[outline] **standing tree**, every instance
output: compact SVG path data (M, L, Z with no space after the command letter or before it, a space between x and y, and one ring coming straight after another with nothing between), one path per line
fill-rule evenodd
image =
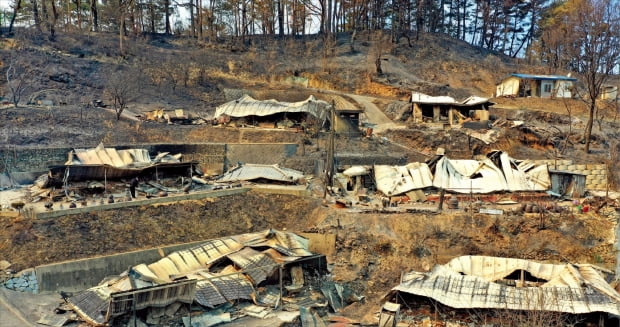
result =
M21 98L29 87L29 82L32 77L32 71L27 64L18 60L19 56L15 56L15 58L10 62L8 67L6 71L6 83L9 92L11 96L11 100L16 108L18 106Z
M138 97L139 78L137 72L133 71L116 71L108 74L108 77L105 89L106 94L111 98L113 107L115 111L117 120L120 120L121 115L128 105Z
M543 33L541 39L542 44L553 44L554 48L543 49L543 53L552 54L551 61L556 63L561 68L577 71L583 76L584 94L579 94L589 107L589 116L584 133L585 145L584 149L587 154L590 148L592 129L594 120L597 116L597 102L604 91L604 86L620 62L620 8L615 0L569 0L552 8L546 19L546 24L542 25Z

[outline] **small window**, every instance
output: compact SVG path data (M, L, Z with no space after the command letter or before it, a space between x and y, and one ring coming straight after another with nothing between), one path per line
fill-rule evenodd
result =
M543 87L543 92L547 93L551 93L551 86L553 85L549 84L544 84Z

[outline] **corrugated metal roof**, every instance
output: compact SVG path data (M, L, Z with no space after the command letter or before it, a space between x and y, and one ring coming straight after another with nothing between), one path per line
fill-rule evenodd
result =
M299 171L287 168L280 167L276 165L247 164L243 164L232 169L226 173L217 180L219 182L230 182L247 181L259 179L265 179L291 183L295 183L304 177L303 173Z
M445 157L440 158L437 162L433 179L433 186L458 193L487 193L501 191L541 191L548 190L551 185L551 179L546 165L534 165L531 161L513 159L508 154L498 151L489 153L489 157L481 160L452 160ZM495 162L488 158L495 158Z
M292 113L296 112L307 113L322 120L326 118L330 104L321 100L317 100L313 95L301 102L280 102L274 99L266 100L256 100L248 95L244 95L239 99L226 103L217 107L214 118L217 118L223 115L227 115L233 117L258 116L266 116L286 112Z
M83 318L93 324L103 325L107 322L106 314L112 293L135 289L133 285L145 285L150 287L172 282L178 278L184 277L198 280L196 287L196 300L203 305L212 307L225 302L240 299L251 300L255 289L252 283L257 284L264 280L274 270L278 263L291 261L313 255L308 249L308 240L293 233L269 229L261 232L243 234L211 240L187 250L175 252L151 264L140 264L103 285L91 288L70 298L74 310ZM213 264L227 257L242 269L229 265L216 273L211 271ZM259 252L251 248L266 248L271 248L266 251ZM128 282L131 277L135 283Z
M507 153L503 152L500 155L500 167L504 173L507 185L507 190L512 191L544 191L549 189L551 185L551 181L547 167L547 165L541 165L535 166L531 161L525 160L518 160L511 158Z
M274 272L277 266L276 262L267 255L252 249L253 248L245 248L237 252L226 256L243 270L247 271L247 275L251 278L254 284L258 285Z
M378 165L374 166L374 172L377 189L386 195L391 196L405 193L411 190L425 188L433 185L433 177L431 171L426 163L411 163L405 166L396 166Z
M458 101L452 97L448 96L430 96L422 93L416 92L412 92L411 102L416 103L427 104L431 104L461 106L473 106L478 104L489 103L489 98L485 98L476 96L471 96L462 101Z
M416 92L412 92L412 102L418 103L435 104L456 104L457 102L455 99L449 96L430 96L422 93Z
M451 160L443 156L436 164L433 185L438 188L459 193L487 193L506 190L507 185L501 170L497 167L488 159L482 161L472 160Z
M577 79L572 77L560 75L544 75L530 74L514 73L509 76L512 76L524 79L546 80L560 80L573 81L577 81Z
M594 312L604 312L620 315L620 295L605 280L601 274L602 270L591 265L580 265L566 264L562 265L546 264L519 259L478 256L463 256L455 258L445 265L436 265L430 273L413 272L404 276L403 282L392 290L431 298L453 308L477 308L523 310L551 311L578 314ZM518 280L505 280L516 271L524 271L543 281L534 285Z
M158 155L154 161L151 158L147 149L133 149L117 150L114 148L106 148L100 143L97 147L86 149L75 149L69 153L69 157L65 165L106 165L118 168L140 168L151 165L157 162L180 162L179 158L175 156L171 156L166 153Z

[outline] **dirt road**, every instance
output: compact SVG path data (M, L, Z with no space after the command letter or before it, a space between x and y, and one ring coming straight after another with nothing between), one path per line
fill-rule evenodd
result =
M405 128L405 125L400 125L395 123L384 114L373 102L374 99L371 97L359 95L351 94L345 94L355 100L359 104L365 108L365 113L369 123L374 125L373 129L375 133L379 134L390 129L398 129Z

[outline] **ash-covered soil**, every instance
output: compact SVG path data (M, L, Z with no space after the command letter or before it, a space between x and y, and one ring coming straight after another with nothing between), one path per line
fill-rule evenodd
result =
M12 263L15 270L42 264L178 243L197 241L272 228L301 232L333 233L337 235L335 255L329 257L328 261L333 264L333 276L336 281L346 284L366 299L364 303L355 303L344 310L344 315L372 323L374 314L386 292L397 284L402 272L431 269L435 263L444 263L459 255L475 254L564 262L593 263L610 268L615 264L613 245L614 216L565 212L560 214L545 214L544 227L539 216L508 213L501 217L450 210L440 214L406 214L354 213L326 205L319 199L249 192L245 194L200 201L187 201L171 204L139 207L69 216L48 220L35 220L20 218L0 220L0 257Z

